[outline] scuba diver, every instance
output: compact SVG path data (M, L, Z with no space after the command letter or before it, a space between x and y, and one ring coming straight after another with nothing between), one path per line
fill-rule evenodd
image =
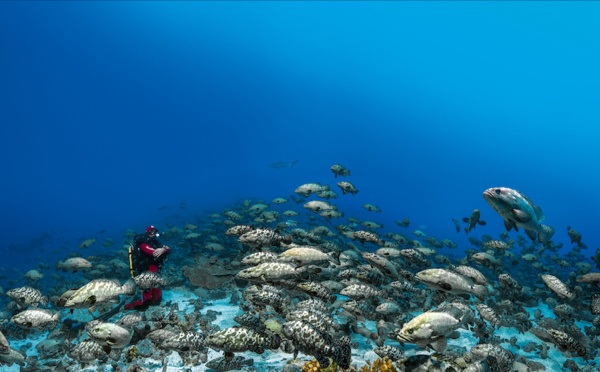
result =
M157 273L162 267L165 259L170 251L170 247L164 245L157 239L160 235L157 229L153 225L146 228L146 233L136 239L129 251L130 269L132 277L140 274L146 271ZM151 305L156 305L160 304L162 297L162 288L150 288L142 293L142 300L133 301L125 305L125 310L145 310Z

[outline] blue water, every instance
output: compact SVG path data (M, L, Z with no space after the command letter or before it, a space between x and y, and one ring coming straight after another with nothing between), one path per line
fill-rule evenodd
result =
M111 237L119 243L126 228L141 230L150 224L196 222L246 199L287 197L303 182L322 182L339 192L329 166L339 163L350 169L359 194L331 200L345 215L382 222L386 231L411 232L421 224L428 235L455 240L465 249L470 248L464 232L456 233L451 220L466 217L477 207L488 224L475 229L470 235L497 235L504 231L501 218L486 204L481 193L489 187L504 186L521 191L545 211L546 223L556 228L555 242L565 244L562 254L571 251L566 229L569 225L581 232L589 257L600 245L598 234L600 133L600 2L375 2L84 2L0 2L0 193L2 266L24 271L76 251L82 239ZM300 160L293 168L271 169L271 162ZM375 215L360 208L364 202L379 205L384 212ZM392 222L411 216L411 228L403 230Z

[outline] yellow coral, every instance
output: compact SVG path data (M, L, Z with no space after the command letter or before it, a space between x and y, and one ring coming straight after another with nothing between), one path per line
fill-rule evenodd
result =
M367 362L367 365L362 367L359 372L397 372L397 370L393 364L391 360L386 357L382 359L380 358L375 360L373 363Z
M313 359L312 361L305 363L302 369L302 372L338 372L338 367L335 362L331 362L330 364L327 368L323 369L321 369L320 365L316 359Z
M302 369L302 372L321 372L321 369L319 363L315 360L317 359L313 359L312 361L305 363Z

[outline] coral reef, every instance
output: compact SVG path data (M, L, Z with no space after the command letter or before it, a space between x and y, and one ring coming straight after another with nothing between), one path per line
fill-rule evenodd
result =
M386 357L382 358L376 359L373 363L367 362L367 365L362 367L358 372L395 372L398 370L394 366L391 360Z

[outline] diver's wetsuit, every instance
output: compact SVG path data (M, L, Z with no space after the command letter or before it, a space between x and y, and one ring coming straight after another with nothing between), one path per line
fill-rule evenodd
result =
M135 270L135 275L138 275L145 271L158 272L162 267L164 260L169 252L169 248L165 247L166 251L159 257L154 257L153 254L155 249L163 247L163 245L156 237L152 237L147 233L136 240L135 244L140 247L140 253ZM142 300L134 301L126 305L125 304L125 309L143 309L159 303L162 298L162 288L150 288L142 293Z

